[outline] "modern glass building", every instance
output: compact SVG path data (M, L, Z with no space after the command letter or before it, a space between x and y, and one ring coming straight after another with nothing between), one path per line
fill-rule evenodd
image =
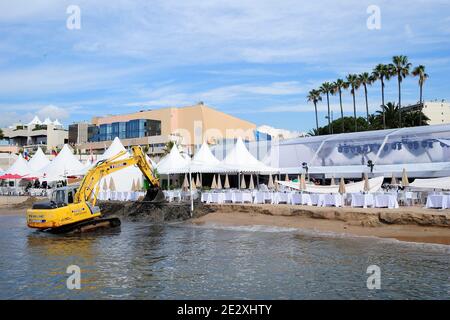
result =
M99 133L95 135L88 141L91 142L110 141L117 137L121 139L128 139L146 137L153 136L157 136L161 135L161 121L157 120L141 119L137 119L124 122L114 122L106 124L99 124Z

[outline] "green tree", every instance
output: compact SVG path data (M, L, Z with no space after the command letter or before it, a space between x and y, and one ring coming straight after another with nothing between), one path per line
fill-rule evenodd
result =
M367 85L371 85L373 83L374 79L368 72L364 72L358 76L358 80L360 84L364 87L365 100L366 108L366 117L368 123L369 121L369 111L368 100Z
M385 85L385 80L389 80L392 75L389 65L382 64L378 64L372 71L372 75L374 79L374 81L379 80L380 80L381 85L382 101L381 106L385 105L384 91ZM386 121L384 113L383 116L383 128L386 128Z
M408 62L408 60L407 56L399 55L401 56L395 56L392 58L393 62L391 66L392 73L396 74L398 82L398 106L401 110L401 85L402 81L409 73L411 67L411 63ZM398 112L399 118L399 125L401 128L402 124L402 112Z
M3 131L0 129L0 139L3 139L4 137Z
M420 116L424 113L422 112L423 108L423 87L424 83L429 77L429 76L425 71L425 67L426 66L420 65L416 67L412 70L412 75L416 77L419 77L419 82L418 80L420 90L419 99L420 106L421 110ZM419 123L422 123L422 119L419 119Z
M319 127L318 123L318 119L317 104L320 101L322 101L322 98L319 90L314 89L309 92L307 97L308 101L313 103L315 108L316 127L317 131Z
M168 141L165 145L163 149L163 154L164 156L170 153L170 152L174 145L176 145L176 142L171 140L172 141Z
M344 118L342 100L342 89L347 89L349 84L342 79L337 79L333 84L333 89L332 94L334 94L338 93L339 95L340 106L341 118L342 119ZM345 132L344 123L344 121L342 121L342 132Z
M328 117L328 125L331 131L330 121L331 123L330 106L329 99L329 95L333 90L333 85L329 82L324 82L319 89L322 94L326 94L327 102L327 106L328 114L327 119ZM331 133L331 132L332 131L328 132Z
M353 98L354 118L354 130L355 132L358 131L358 126L356 112L356 101L355 97L356 91L359 87L360 85L358 78L359 77L355 74L349 74L346 79L351 89L351 93Z

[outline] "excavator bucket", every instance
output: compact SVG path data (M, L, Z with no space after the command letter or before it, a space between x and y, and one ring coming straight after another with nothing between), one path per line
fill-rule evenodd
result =
M165 197L162 191L159 187L154 187L156 188L149 188L147 191L146 195L143 200L144 202L161 203L165 201Z

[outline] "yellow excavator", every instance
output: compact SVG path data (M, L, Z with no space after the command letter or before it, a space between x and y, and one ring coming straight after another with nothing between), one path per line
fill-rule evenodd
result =
M132 155L123 159L119 159L128 152L122 151L116 155L108 159L100 161L92 168L87 173L79 186L74 185L56 189L52 194L50 201L33 203L32 208L27 210L27 223L28 227L55 233L76 232L83 232L108 227L116 227L121 225L120 221L117 217L103 218L99 208L96 204L98 195L100 190L100 181L108 175L131 166L137 166L149 182L150 186L144 199L145 201L158 202L164 201L164 197L159 186L159 180L156 176L152 167L147 160L140 146L134 146L132 149Z

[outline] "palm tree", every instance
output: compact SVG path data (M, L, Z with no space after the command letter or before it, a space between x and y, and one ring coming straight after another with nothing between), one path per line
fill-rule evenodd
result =
M308 101L309 102L313 102L315 109L316 125L316 129L318 132L319 128L318 122L317 103L320 101L322 101L322 98L319 90L314 89L309 92L307 97Z
M360 84L362 84L364 88L365 97L366 109L366 116L368 123L369 121L369 113L368 100L367 89L367 85L371 85L373 83L374 79L368 72L364 72L358 76L358 80Z
M349 84L342 79L337 79L333 84L333 89L332 94L340 93L339 94L340 105L341 119L343 119L344 118L342 102L342 89L347 89ZM342 120L342 132L345 132L344 120L343 122Z
M357 131L357 124L356 109L356 105L355 94L360 85L358 78L359 77L355 74L349 74L346 79L351 89L351 93L353 97L354 116L355 132Z
M380 80L381 84L382 100L382 105L381 103L382 108L385 104L384 97L384 89L385 85L384 80L389 80L392 74L390 69L388 65L383 64L379 64L373 69L372 74L374 80ZM386 118L384 113L383 116L383 128L386 129ZM384 108L381 109L384 110Z
M411 67L411 63L408 62L408 60L407 56L399 55L401 56L395 56L392 58L393 62L391 65L392 72L397 75L398 83L398 106L400 110L401 108L401 83L404 78L409 74L409 71ZM399 112L399 125L400 129L402 127L401 112Z
M328 121L329 133L331 133L331 126L330 122L331 122L329 98L329 94L333 91L333 85L329 82L325 82L321 85L320 89L321 93L326 94L327 99L328 115Z
M412 74L413 76L417 76L419 77L420 97L419 95L420 111L420 118L419 123L422 123L422 117L421 119L423 107L423 85L427 78L428 80L429 76L425 71L425 66L421 65L419 65L413 69Z
M163 153L164 157L165 155L169 154L172 149L175 144L176 146L176 142L171 140L169 141L165 144L165 145L163 149Z
M376 113L380 115L385 115L386 117L386 124L387 128L395 128L399 127L398 124L398 119L399 107L392 102L388 102L388 103L382 106L381 107L382 111L378 110Z

